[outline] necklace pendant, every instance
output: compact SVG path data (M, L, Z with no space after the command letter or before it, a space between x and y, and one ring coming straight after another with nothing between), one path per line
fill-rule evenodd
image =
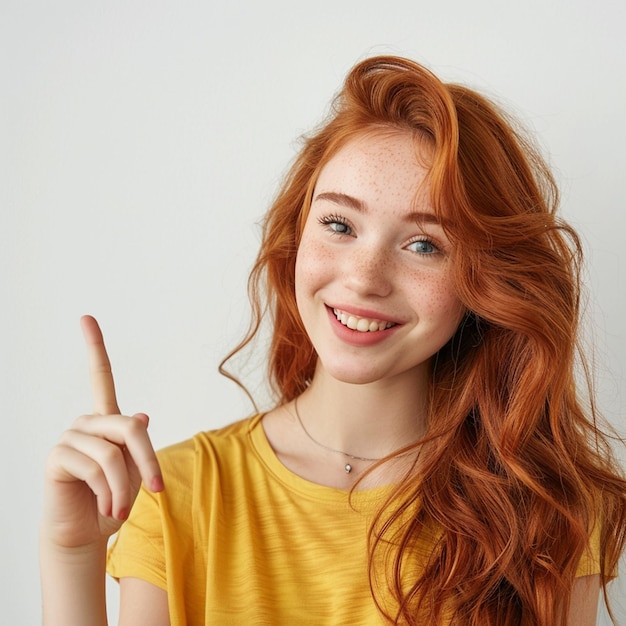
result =
M352 471L352 467L348 462L345 466L345 470L348 474Z

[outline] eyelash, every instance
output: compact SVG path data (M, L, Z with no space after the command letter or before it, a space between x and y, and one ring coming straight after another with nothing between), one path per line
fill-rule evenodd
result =
M332 214L318 218L318 223L327 228L333 236L352 236L352 228L347 219L340 215ZM413 239L407 244L407 248L416 243L425 243L433 247L433 252L424 252L413 250L413 253L422 257L431 257L442 253L441 248L432 238L424 235ZM351 232L343 232L334 228L333 225L339 225Z
M425 243L433 247L433 252L422 252L415 250L414 253L423 256L433 256L441 253L441 250L437 243L431 238L427 236L422 236L411 241L408 245L409 246L416 243Z
M334 223L343 226L352 232L352 228L348 222L348 220L342 216L333 214L334 215L323 216L318 219L318 222L329 229L332 235L336 235L351 236L351 233L338 231L331 227Z

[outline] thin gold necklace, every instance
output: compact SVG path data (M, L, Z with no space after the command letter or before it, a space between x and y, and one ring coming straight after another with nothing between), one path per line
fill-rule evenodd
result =
M338 454L340 454L350 459L373 463L379 461L385 457L373 458L363 457L340 450L332 448L318 441L309 433L304 424L299 413L297 403L297 397L294 401L294 408L297 419L305 435L314 443L318 446L328 451ZM346 473L350 474L353 468L351 464L347 462L344 467Z

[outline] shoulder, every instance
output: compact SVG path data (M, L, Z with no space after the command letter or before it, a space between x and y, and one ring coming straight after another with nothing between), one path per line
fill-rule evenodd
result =
M145 517L150 523L160 525L164 516L182 526L189 525L202 510L207 500L212 498L212 494L221 493L224 487L247 480L250 475L257 475L259 471L250 435L260 421L261 416L257 415L214 430L201 432L188 439L160 449L157 454L165 485L164 492L153 493L143 487L133 507L133 518ZM147 525L148 521L142 521L142 525Z
M231 464L236 463L238 458L248 457L251 446L251 434L260 423L262 415L255 415L250 417L213 430L200 432L191 438L160 449L157 454L165 478L181 478L184 482L188 482L194 470L202 466L211 465L222 465L228 458Z

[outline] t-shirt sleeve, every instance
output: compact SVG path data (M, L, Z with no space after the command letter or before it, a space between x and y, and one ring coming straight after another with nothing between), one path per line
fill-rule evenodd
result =
M185 548L182 544L191 518L191 496L194 468L194 455L192 440L159 451L158 456L164 480L165 491L154 494L142 486L135 501L129 517L111 543L107 557L107 572L115 578L132 577L142 579L167 591L168 568L171 560L167 555L184 553Z
M107 564L107 570L110 575L117 579L124 577L135 577L151 583L163 589L167 589L163 532L161 520L161 508L160 495L151 493L142 487L133 506L131 514L114 539L108 551Z
M589 544L582 557L577 568L576 577L588 576L589 575L599 574L601 570L600 561L600 525L596 523L591 533L590 537Z

